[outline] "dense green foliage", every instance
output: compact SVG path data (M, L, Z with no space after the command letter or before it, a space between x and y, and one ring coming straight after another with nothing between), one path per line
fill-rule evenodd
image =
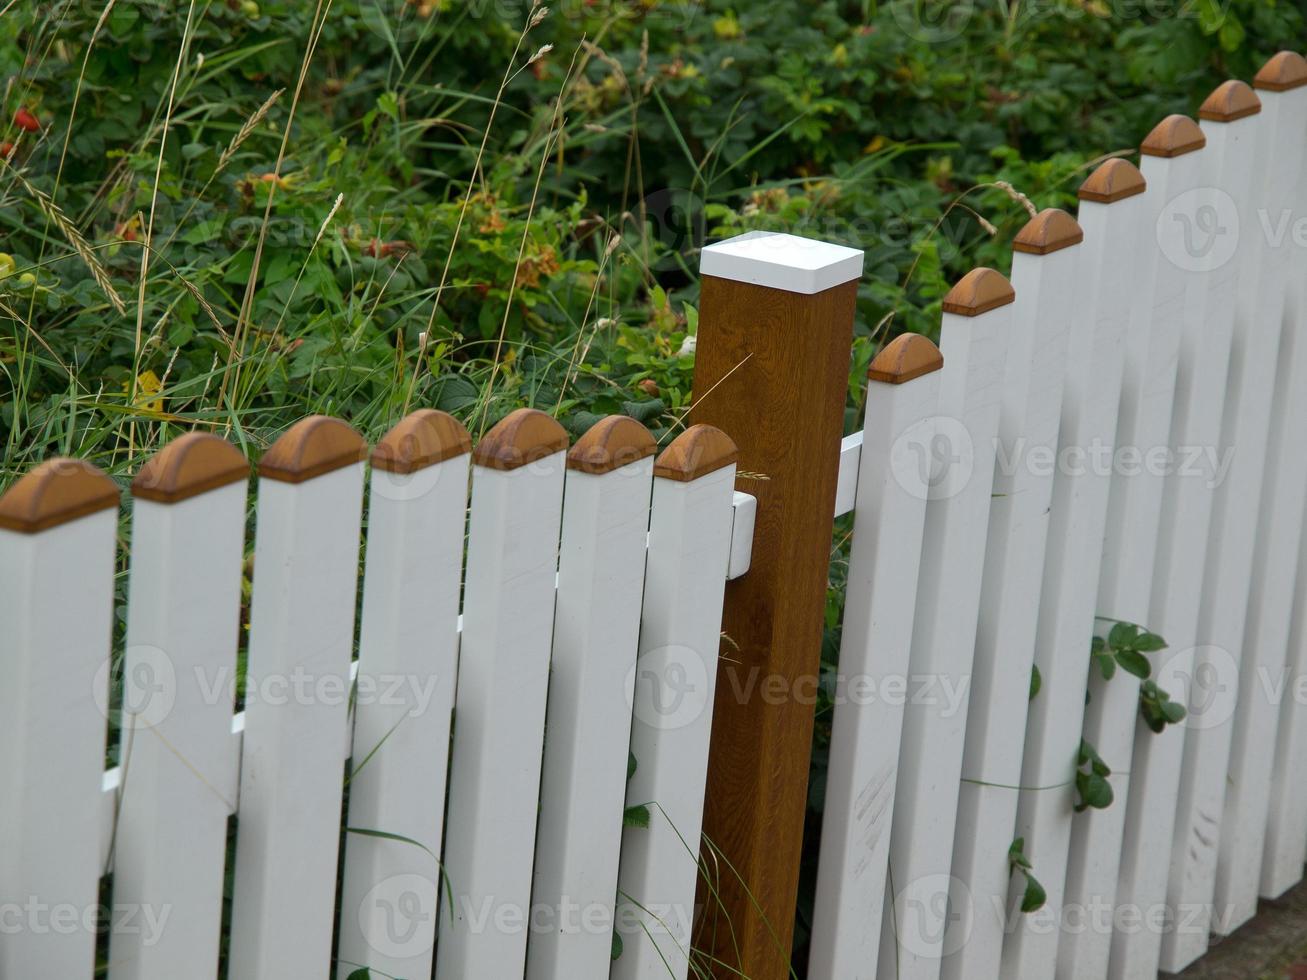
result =
M688 404L697 300L697 248L706 240L750 228L782 229L866 248L849 403L849 426L857 425L862 370L883 339L905 329L933 334L947 284L977 263L1006 267L1009 241L1033 207L1074 205L1074 190L1097 158L1132 148L1165 113L1188 112L1224 77L1248 78L1275 49L1302 46L1304 13L1291 0L873 0L734 3L724 0L570 0L548 7L525 0L255 0L18 2L1 14L0 197L0 486L55 451L90 457L119 475L180 429L209 425L258 452L287 425L310 411L346 416L373 439L411 407L428 404L458 413L476 431L522 403L554 411L576 432L600 413L629 412L663 435L677 427ZM809 833L818 833L830 703L820 708ZM833 687L840 609L832 598L825 660L827 694Z
M1040 206L1069 203L1088 160L1133 146L1163 113L1188 110L1222 76L1248 76L1266 55L1299 35L1303 17L1294 5L1263 0L956 4L942 15L927 2L730 5L719 0L571 0L554 10L517 0L184 3L16 3L0 21L9 165L0 174L5 279L0 280L6 483L27 460L57 449L95 457L118 472L177 425L213 424L259 446L303 412L342 413L375 435L412 404L439 404L483 424L519 402L555 409L577 430L596 412L629 411L665 431L685 409L692 358L679 355L694 324L696 248L705 236L767 226L854 243L868 250L855 368L870 358L876 326L931 332L947 281L979 262L998 263L1026 212L1012 192L974 185L1003 178ZM29 133L11 119L24 107L41 126Z

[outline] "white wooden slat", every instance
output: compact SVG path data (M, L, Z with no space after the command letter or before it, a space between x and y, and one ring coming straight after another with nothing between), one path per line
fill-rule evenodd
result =
M1146 627L1167 639L1168 648L1148 656L1155 680L1176 699L1182 699L1198 635L1202 567L1209 553L1206 537L1212 514L1220 461L1209 453L1219 446L1240 266L1232 260L1218 268L1192 267L1172 417L1170 443L1174 468L1167 476ZM1112 963L1130 976L1155 976L1161 931L1156 918L1165 901L1167 855L1184 729L1172 727L1158 734L1136 721L1125 823L1124 861L1117 901L1118 907L1150 909L1148 924L1137 936L1112 939ZM1195 217L1205 205L1220 206L1212 187L1234 187L1251 165L1251 146L1238 129L1203 123L1209 146L1201 155L1201 191L1183 204L1185 218ZM1204 455L1194 456L1191 447L1201 447ZM1170 220L1183 225L1183 220L1171 213Z
M651 492L654 442L632 419L621 423L641 433L650 455L603 473L587 473L570 465L566 476L545 747L532 900L533 918L527 954L527 980L565 980L606 976L610 963L630 738L632 692L639 634Z
M409 473L382 467L375 456L371 482L349 799L336 975L344 977L362 965L386 977L430 977L435 943L447 769L459 641L457 628L470 457L465 450Z
M1010 875L1008 853L1016 817L1023 748L1040 597L1071 323L1078 278L1083 276L1083 244L1071 244L1043 256L1017 251L1012 258L1012 285L1016 291L1002 392L1002 404L974 658L953 855L952 874L971 895L975 915L948 923L954 934L941 974L950 980L996 974L1003 951L1006 900ZM1051 218L1061 234L1068 234L1074 221L1062 212L1043 212L1027 229Z
M727 575L728 580L739 578L748 572L751 566L752 542L756 523L757 507L757 497L736 490L733 499L730 560Z
M1210 183L1229 194L1230 206L1214 205L1225 227L1235 221L1245 229L1238 234L1238 252L1228 264L1237 268L1237 301L1220 441L1221 452L1233 454L1230 469L1215 489L1204 575L1188 701L1190 715L1183 727L1158 739L1159 761L1169 774L1180 765L1179 795L1174 807L1170 875L1165 898L1178 923L1162 937L1161 968L1176 973L1205 953L1211 922L1217 858L1244 633L1256 539L1257 512L1264 476L1283 309L1283 285L1260 232L1257 212L1273 199L1284 200L1295 173L1287 167L1289 131L1276 112L1265 112L1232 122L1203 122L1205 133L1220 127L1243 162ZM1136 768L1139 780L1148 779L1155 770Z
M689 942L699 868L699 849L729 541L730 511L736 469L733 462L687 482L655 475L638 657L634 677L634 705L630 749L638 767L627 786L626 805L649 807L649 827L630 827L623 832L618 887L617 929L624 948L608 974L614 980L686 980L689 968ZM677 440L687 439L706 427L695 426Z
M843 438L841 446L834 517L839 517L854 510L860 469L859 458L863 441L863 432L857 432Z
M931 681L931 697L912 698L905 707L891 839L888 888L895 898L883 916L878 975L911 980L934 980L940 970L950 880L949 874L966 726L967 685L976 628L1007 342L1013 312L1008 304L969 318L946 312L941 329L943 357L939 420L931 460L940 470L932 476L932 498L928 503L909 674Z
M1281 703L1274 752L1274 773L1261 867L1260 894L1275 899L1302 879L1307 856L1307 781L1300 776L1307 768L1307 699L1304 695L1303 678L1307 676L1307 549L1301 549L1299 555L1286 673L1286 691Z
M99 882L98 809L105 750L108 661L110 647L117 510L103 509L34 533L0 528L0 657L6 676L0 687L0 787L0 900L5 906L4 930L0 932L0 977L91 977L94 973ZM56 468L70 461L52 461L44 466Z
M1303 201L1304 138L1307 134L1307 88L1287 92L1261 91L1266 124L1292 133L1278 149L1285 155L1272 161L1267 209L1269 227L1279 227L1283 237L1277 242L1267 239L1263 245L1266 273L1258 287L1274 291L1267 299L1266 316L1282 315L1283 329L1276 377L1265 476L1257 527L1257 548L1244 637L1239 687L1213 906L1221 910L1227 934L1251 918L1256 911L1271 792L1274 754L1266 749L1275 742L1282 701L1293 694L1285 671L1307 487L1307 455L1300 451L1301 433L1307 429L1307 333L1299 313L1302 269L1300 248L1294 244L1286 216L1303 213L1294 207ZM1273 298L1293 292L1293 301L1281 306ZM1269 235L1260 223L1255 233Z
M520 977L524 973L554 607L565 455L561 447L546 456L511 469L492 468L475 455L460 657L444 858L450 893L441 896L435 977L439 980L461 980L468 977ZM565 447L566 434L552 422Z
M1044 908L1024 916L1018 909L1025 876L1013 875L1005 911L1016 920L1010 924L1002 959L1003 976L1051 977L1059 938L1055 924L1062 910L1074 793L1069 783L1083 724L1086 647L1092 628L1110 486L1110 471L1105 465L1114 444L1129 324L1139 288L1136 245L1147 201L1137 195L1110 203L1082 200L1078 218L1086 234L1075 282L1066 292L1073 309L1046 553L1042 566L1043 588L1035 616L1034 665L1040 674L1040 691L1029 703L1024 734L1025 754L1016 779L1005 774L1002 784L1018 783L1013 836L1023 838L1025 852L1046 892ZM1139 176L1117 161L1116 180Z
M230 790L233 709L240 614L248 464L239 458L236 482L175 502L158 502L137 493L133 507L126 655L123 674L124 705L120 779L122 792L114 856L114 901L133 908L168 911L166 927L156 934L140 927L147 920L135 917L110 935L109 972L110 980L169 980L178 976L218 972L228 818L235 806Z
M265 454L258 488L255 559L246 686L246 701L229 963L231 980L251 980L271 976L330 976L343 779L342 746L346 733L359 551L363 464L354 462L296 483L268 474L268 457L301 433L310 451L316 438L345 425L316 417L299 423ZM359 458L365 446L358 440L354 458Z
M1159 219L1168 201L1196 186L1200 159L1190 153L1172 158L1144 155L1140 168L1149 186L1140 204L1138 244L1131 256L1136 276L1128 314L1116 435L1107 442L1134 465L1122 467L1120 455L1114 455L1096 596L1091 602L1094 613L1145 623L1164 482L1160 473L1138 464L1138 454L1166 444L1170 428L1176 369L1185 305L1186 274L1163 259L1154 241ZM1091 849L1079 890L1091 888L1109 898L1115 889L1126 783L1138 695L1138 684L1120 671L1109 686L1090 673L1091 699L1084 709L1083 737L1098 747L1116 771L1113 784L1119 798L1113 808L1072 820L1070 857L1073 875L1085 834L1101 834L1104 842ZM1059 655L1066 657L1066 669L1081 677L1076 696L1082 698L1090 637L1082 624L1073 638L1068 620ZM1024 801L1030 821L1058 831L1067 815L1040 815L1040 808L1066 806L1066 798L1032 790ZM1048 760L1043 772L1056 772L1052 783L1036 783L1038 771L1030 767L1022 777L1034 786L1065 784L1073 780L1076 742L1070 755L1055 763L1051 751L1030 756ZM1073 742L1069 732L1066 737L1060 751ZM1078 899L1067 893L1064 904ZM1096 935L1080 938L1092 944ZM1074 688L1068 680L1064 695Z
M830 752L808 976L813 980L871 980L878 957L903 706L892 685L906 683L928 486L920 471L922 456L929 458L939 401L940 373L935 371L901 384L869 380L839 666L839 675Z

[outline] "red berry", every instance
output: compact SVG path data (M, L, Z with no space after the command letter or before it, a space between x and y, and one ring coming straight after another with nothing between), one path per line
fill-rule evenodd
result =
M11 159L15 149L13 142L5 141L0 143L0 159Z
M25 107L17 110L14 117L14 122L19 128L29 132L36 132L40 130L40 124L36 117Z

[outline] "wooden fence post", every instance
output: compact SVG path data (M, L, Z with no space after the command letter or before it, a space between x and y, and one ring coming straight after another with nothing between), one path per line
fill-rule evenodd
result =
M757 518L750 573L728 584L722 628L726 635L717 686L704 833L722 852L711 891L700 882L699 904L706 907L698 934L716 958L715 972L759 980L787 978L797 889L843 413L848 381L854 306L862 265L861 251L787 235L751 233L705 248L692 422L713 424L734 438L740 449L738 487L758 498Z

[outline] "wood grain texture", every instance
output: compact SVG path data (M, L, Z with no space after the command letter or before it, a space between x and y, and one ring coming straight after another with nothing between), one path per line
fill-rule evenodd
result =
M1212 121L1229 122L1260 113L1262 108L1260 100L1252 89L1244 82L1232 79L1221 84L1209 95L1200 108L1199 115L1201 119Z
M604 418L589 428L568 453L566 468L596 475L601 475L654 455L657 450L656 442L645 426L629 416L616 415Z
M476 465L505 472L513 470L567 449L569 440L566 431L554 418L536 409L523 408L513 411L488 431L475 448L472 459Z
M177 437L144 464L132 483L132 493L135 498L162 503L176 503L217 488L248 479L251 471L250 463L238 449L223 439L210 433L195 431Z
M471 438L463 424L447 413L431 409L421 409L411 413L390 429L377 445L371 455L372 468L403 475L410 474L471 451Z
M713 896L700 882L700 942L716 959L715 976L775 980L788 977L814 715L810 698L762 698L762 681L775 675L800 693L817 677L857 282L850 282L810 296L709 277L703 279L692 421L716 425L738 442L741 489L758 499L751 571L727 585L723 630L728 638L718 675L704 830L706 838L720 848L738 875L722 871Z
M1187 116L1175 114L1165 118L1150 132L1141 145L1140 149L1141 155L1171 158L1199 150L1206 146L1206 138L1195 122Z
M1084 234L1078 223L1068 214L1060 209L1050 208L1042 211L1025 224L1013 242L1013 251L1038 255L1045 255L1083 242Z
M943 312L969 317L974 317L1015 301L1015 292L1006 278L1000 273L990 268L980 267L969 272L951 288L942 303Z
M1307 60L1295 51L1282 51L1274 55L1258 72L1253 81L1254 88L1270 91L1286 91L1307 85Z
M942 368L944 359L937 346L927 338L918 334L903 334L889 343L872 361L868 370L868 380L893 384L901 384Z
M260 461L258 471L260 477L279 482L297 484L361 461L367 457L367 445L361 436L345 422L328 416L316 415L304 418L289 429L269 448Z
M93 513L117 506L119 495L117 485L101 470L83 461L57 457L42 463L10 487L0 498L0 528L23 533L36 533Z
M689 482L714 471L736 463L739 456L738 448L733 440L719 429L704 423L692 426L674 440L656 459L654 471L655 476L680 482Z
M1100 165L1080 187L1078 194L1079 200L1100 203L1111 203L1144 193L1147 187L1146 181L1137 167L1129 161L1120 157L1111 159Z

